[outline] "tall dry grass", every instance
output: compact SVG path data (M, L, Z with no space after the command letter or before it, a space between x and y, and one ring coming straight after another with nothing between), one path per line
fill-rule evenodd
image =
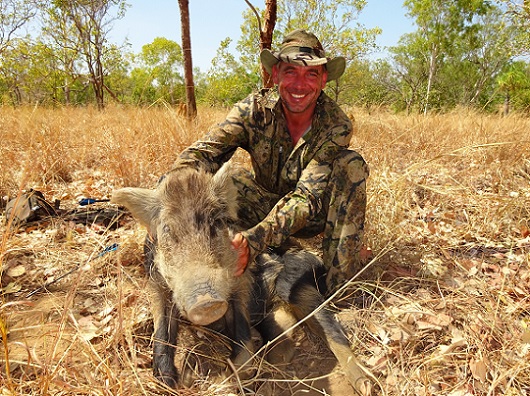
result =
M362 281L354 278L347 291L372 297L370 306L353 307L350 292L340 296L341 318L360 357L380 379L381 395L530 395L530 270L530 120L516 115L504 118L461 110L442 115L408 116L383 113L368 114L352 109L357 128L352 144L370 164L366 240L375 255ZM163 391L150 374L150 323L141 252L143 229L128 221L117 230L56 220L40 227L9 229L3 224L0 251L2 286L0 325L3 346L0 373L4 394L153 395ZM124 186L154 186L159 176L170 168L176 154L226 114L222 109L200 109L198 119L190 124L168 108L115 108L100 112L90 108L26 109L0 108L0 195L13 198L21 190L32 188L42 191L48 200L60 199L62 207L75 207L79 197L107 198L113 189ZM301 390L319 394L345 395L339 366L322 374L322 379L296 379L315 375L311 362L330 358L318 344L302 339L301 355L290 368L261 367L263 377L237 385L219 384L207 377L192 390L181 390L179 394L230 394L245 386L249 394L288 394ZM78 270L42 292L27 298L29 292L79 266ZM119 243L119 249L98 258L99 251L113 243Z

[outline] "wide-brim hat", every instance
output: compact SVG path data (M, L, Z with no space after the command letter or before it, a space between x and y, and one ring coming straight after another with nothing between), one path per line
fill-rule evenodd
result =
M268 49L264 49L260 55L261 62L265 68L270 74L274 65L281 61L288 63L304 66L310 66L325 65L327 70L328 76L327 81L337 80L343 74L346 65L346 61L344 57L326 58L324 49L318 38L313 34L301 29L298 29L286 35L281 45L280 51L274 52Z

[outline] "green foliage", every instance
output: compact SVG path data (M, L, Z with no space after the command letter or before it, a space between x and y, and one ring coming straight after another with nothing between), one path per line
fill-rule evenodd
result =
M157 37L149 44L144 45L139 56L141 68L143 66L145 72L140 81L141 91L135 90L136 95L142 92L142 95L134 98L136 103L146 103L146 99L152 103L159 100L169 103L173 105L180 102L184 101L184 84L181 72L183 65L183 55L182 50L179 44L171 40L165 38ZM150 95L143 97L143 93L147 93ZM149 93L155 91L154 97ZM143 73L137 73L136 76L141 76ZM152 89L146 90L149 84Z
M202 100L211 105L218 105L229 106L242 99L254 90L259 84L259 73L250 71L241 65L229 51L229 46L232 40L228 38L221 42L220 48L218 49L215 57L212 61L212 65L207 74L206 80L207 88L203 95Z
M111 44L105 54L104 62L107 66L106 85L119 102L126 103L129 101L130 84L130 79L128 73L130 69L130 56L119 47Z
M145 69L136 67L130 73L130 99L133 104L146 104L148 105L156 102L157 98L157 92L155 87L153 84L153 79L149 72Z
M517 34L515 39L510 46L510 50L515 56L526 55L530 55L530 2L522 0L517 1L509 0L496 0L506 12L506 16L516 28Z
M347 60L347 70L338 83L328 84L326 91L341 104L362 106L369 110L382 107L397 111L420 112L430 109L437 111L464 106L488 111L507 110L528 111L530 102L529 65L517 56L529 53L530 10L522 1L496 0L404 0L408 14L416 23L418 29L402 36L387 58L378 61L368 60L367 56L375 46L375 38L382 31L378 28L367 29L356 21L366 5L367 0L288 0L279 4L277 25L274 33L273 48L278 48L284 35L295 28L306 28L319 36L329 56L343 55ZM38 2L39 8L32 1L7 0L0 2L0 104L20 105L30 103L83 105L104 99L133 105L178 104L185 100L182 50L179 44L165 38L157 38L143 47L139 54L130 54L128 48L111 44L107 37L112 28L112 21L124 15L128 5L122 0L47 0ZM231 50L234 44L231 38L223 39L207 73L195 69L196 100L213 105L230 106L261 86L260 76L258 23L252 10L248 9L241 14L241 37L235 46L239 53L236 57ZM21 27L38 14L43 24L38 39L21 35Z
M499 8L492 6L490 2L477 0L469 1L444 2L439 0L408 0L404 3L410 10L409 15L415 17L419 27L417 31L403 36L396 47L391 48L392 60L395 69L400 76L403 103L397 107L413 111L424 111L427 107L436 110L453 108L457 106L471 106L481 109L494 109L496 101L495 79L503 66L510 62L512 55L507 49L517 33L513 25L507 24L503 14Z
M0 3L0 57L3 53L10 46L11 42L15 39L18 32L34 18L37 13L36 2L32 0L2 0Z
M9 96L8 104L17 105L28 103L52 104L64 101L64 93L63 89L67 77L57 66L57 59L52 56L50 48L41 42L33 43L28 40L14 40L11 45L6 51L1 71L6 91L4 94L4 102Z
M279 11L278 24L275 37L279 40L288 32L298 28L304 28L316 34L321 41L329 56L343 56L350 61L363 56L375 47L375 37L382 32L380 28L368 29L354 23L366 5L367 0L332 0L328 1L316 0L292 0L280 4Z
M122 17L126 8L125 0L50 0L41 2L44 25L44 33L49 36L57 47L63 49L74 49L73 56L82 60L85 74L89 76L89 80L99 109L103 109L105 104L104 95L108 88L105 83L106 67L104 59L109 48L106 44L108 35L113 21ZM69 68L71 59L64 59L65 68Z
M530 66L527 62L517 61L508 65L498 77L497 82L499 90L503 96L504 100L504 112L506 113L512 110L530 112Z

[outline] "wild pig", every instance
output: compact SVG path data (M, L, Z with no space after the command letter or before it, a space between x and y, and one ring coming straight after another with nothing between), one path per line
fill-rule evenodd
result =
M318 288L324 285L316 281L325 279L321 260L309 253L295 249L263 254L240 275L241 269L237 267L237 252L230 247L237 223L236 191L230 176L230 167L226 165L214 175L189 168L180 168L165 175L156 189L124 188L114 192L112 202L126 207L148 230L145 246L145 265L150 278L151 302L155 328L153 356L153 369L155 377L171 387L177 387L181 381L173 360L178 332L178 319L182 317L195 324L213 327L232 340L232 362L238 368L248 361L255 351L251 336L251 326L255 325L265 341L273 340L297 319L303 319L324 301ZM354 356L340 325L331 312L324 308L317 311L307 322L310 328L325 340L343 367L354 388L366 395L367 375ZM292 357L293 347L286 337L281 337L282 348L272 349L267 356L273 361L287 361Z

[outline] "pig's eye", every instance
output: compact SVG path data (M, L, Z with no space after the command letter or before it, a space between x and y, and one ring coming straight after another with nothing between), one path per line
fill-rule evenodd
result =
M205 225L206 219L205 214L201 212L202 213L195 213L195 217L194 219L198 229L199 229Z
M210 224L210 238L214 238L218 236L218 232L223 230L227 227L226 226L224 219L220 218L213 218Z
M162 226L162 231L160 237L161 240L168 240L174 238L174 236L172 232L171 231L171 227L168 225L166 224Z
M177 235L174 233L169 225L165 224L166 225L162 225L161 230L159 237L159 243L162 244L170 244L175 243L179 240L178 239Z

